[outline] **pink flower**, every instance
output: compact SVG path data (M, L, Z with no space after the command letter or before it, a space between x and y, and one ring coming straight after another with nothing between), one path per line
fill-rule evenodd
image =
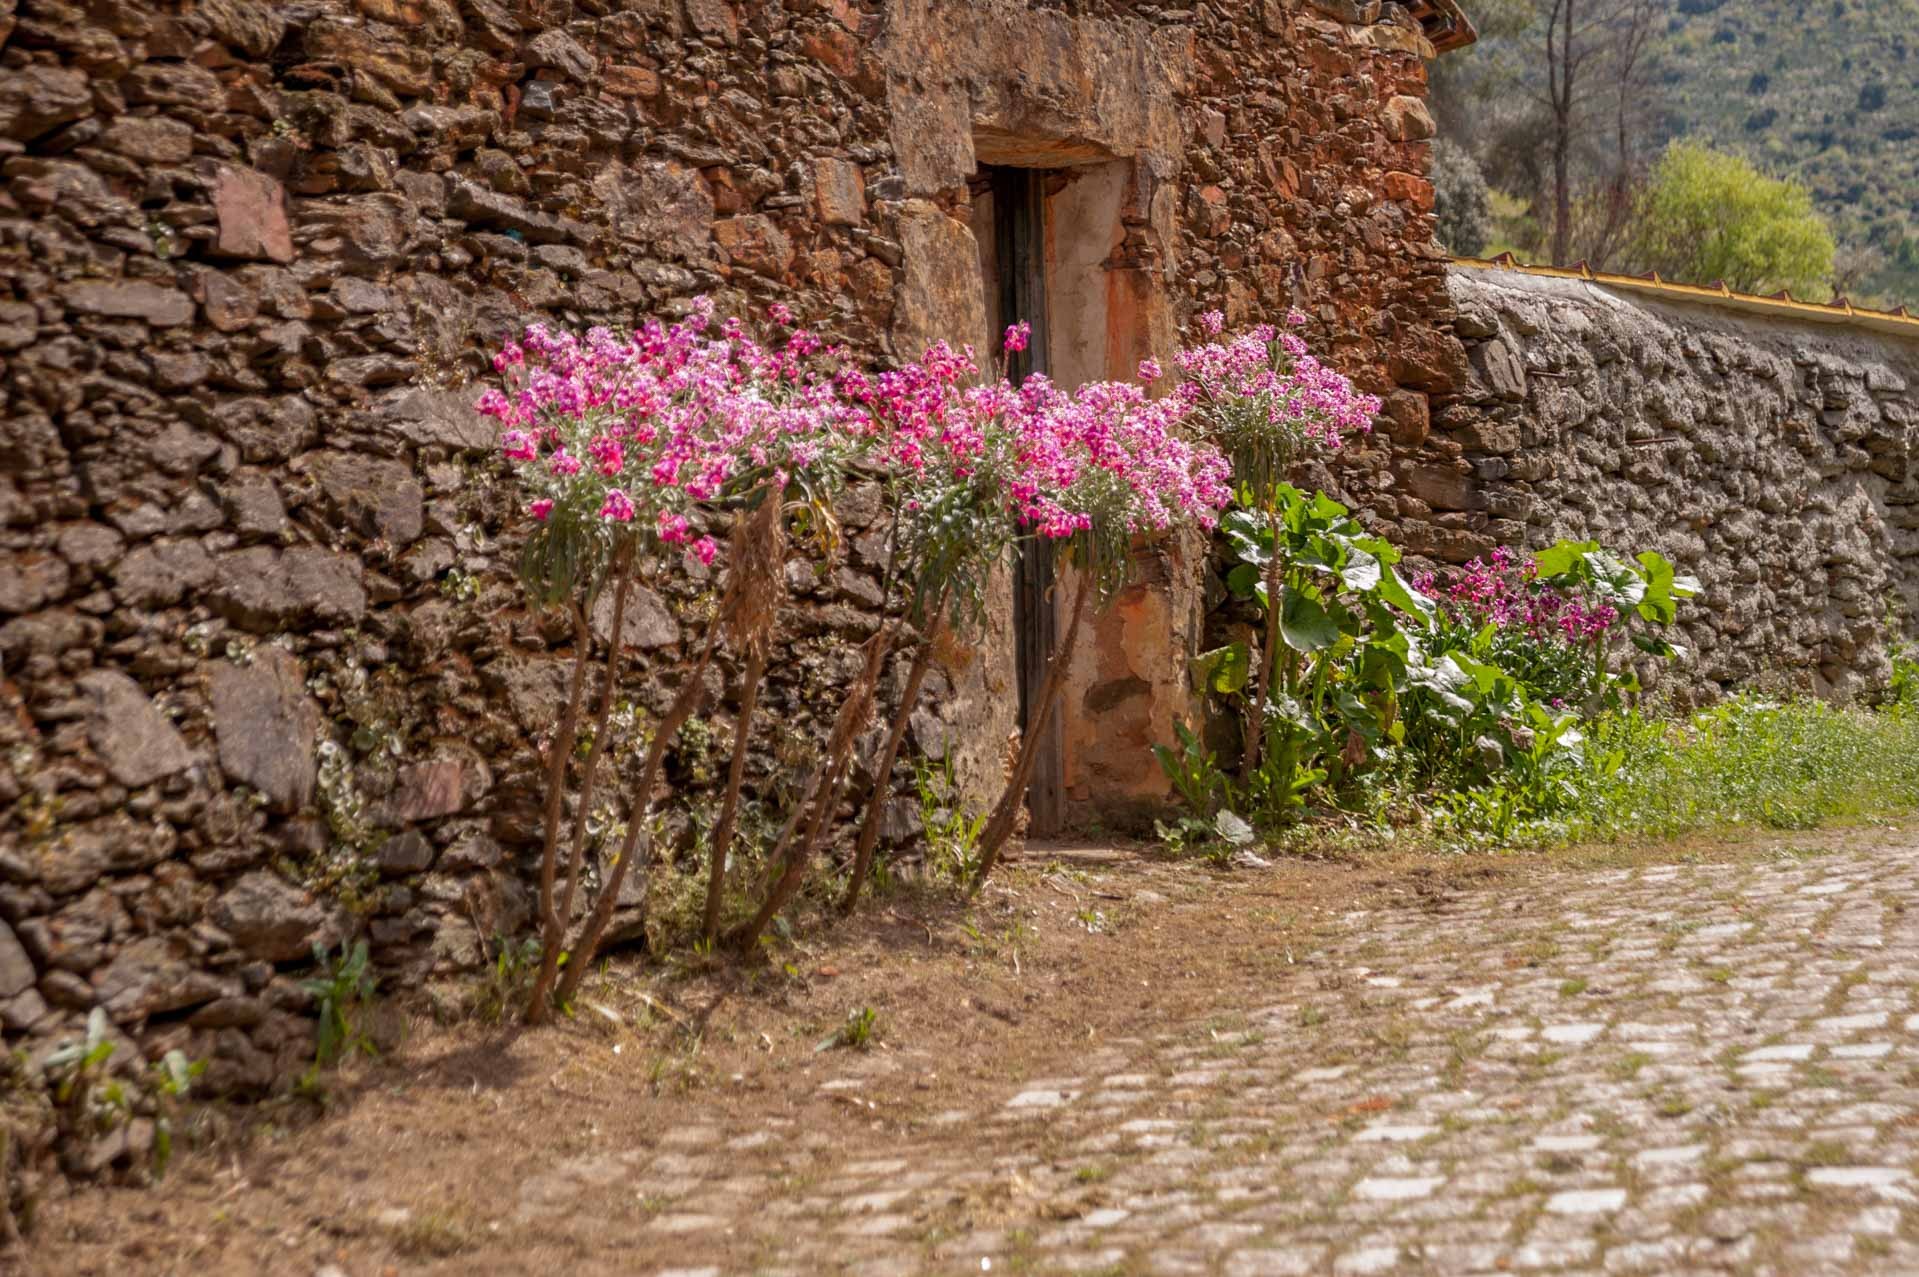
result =
M1026 350L1029 343L1031 327L1027 321L1020 321L1008 327L1005 331L1003 342L1003 348L1006 353L1014 353Z
M1149 384L1158 380L1164 374L1161 365L1155 360L1149 357L1140 361L1137 368L1137 374L1140 381Z
M608 490L599 512L599 517L610 522L629 522L634 518L636 510L629 496L621 488Z
M1221 311L1214 309L1202 313L1196 318L1201 329L1209 336L1218 336L1224 327L1224 316Z
M507 430L501 437L501 447L503 456L509 461L520 462L533 460L537 454L537 447L533 436L524 430Z
M549 516L554 505L554 500L543 498L531 502L527 508L529 513L535 519L542 522L546 521Z
M688 522L684 516L661 511L657 519L657 530L660 540L669 544L683 544L688 540L689 534Z
M601 435L591 440L587 446L588 453L595 459L599 473L603 476L610 477L620 474L623 466L624 449L621 443L609 436Z
M710 537L703 536L692 545L691 552L703 565L710 566L716 557L718 549L716 542Z
M508 421L513 415L512 403L503 392L497 388L491 388L483 392L474 407L482 415Z

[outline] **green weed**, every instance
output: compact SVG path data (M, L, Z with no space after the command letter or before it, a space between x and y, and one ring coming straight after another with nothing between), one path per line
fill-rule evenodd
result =
M362 940L350 944L343 940L339 954L330 956L324 947L315 943L312 957L320 973L302 982L302 987L315 998L318 1015L315 1043L315 1060L308 1079L317 1079L318 1072L331 1067L346 1055L357 1052L372 1056L378 1051L363 1029L365 1014L376 994L377 978L369 968L368 944Z

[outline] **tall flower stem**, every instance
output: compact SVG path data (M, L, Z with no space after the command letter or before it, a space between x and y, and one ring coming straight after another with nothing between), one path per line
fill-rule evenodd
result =
M767 663L763 645L751 652L743 677L740 706L722 810L713 834L701 937L710 943L717 935L723 901L730 843L736 824L752 720L757 703L758 690Z
M885 742L878 760L856 848L851 877L839 906L842 913L849 913L855 905L871 869L890 789L891 773L926 676L930 669L943 624L947 593L943 593L929 616L926 631L921 637Z
M970 886L976 892L983 885L996 864L1002 848L1014 830L1039 753L1038 742L1044 739L1064 685L1064 676L1071 659L1097 574L1093 564L1086 564L1078 582L1067 628L1060 644L1049 663L1032 714L1030 729L1022 734L1018 754L1012 774L983 836L979 863Z
M887 623L868 641L866 661L859 677L848 690L829 739L827 756L813 793L803 833L786 855L783 866L755 917L731 937L734 947L749 953L773 918L791 901L803 884L807 867L839 802L857 736L871 715L875 692L886 657L896 637L901 622Z
M551 908L550 883L554 856L551 852L542 867L543 928L541 965L529 998L525 1020L532 1025L542 1024L550 1013L552 987L557 975L566 926L570 921L584 860L586 827L599 768L610 734L608 726L615 698L624 642L623 626L632 578L631 565L632 551L629 543L617 553L611 569L616 579L612 625L599 703L571 831L569 858L563 893L557 909Z
M629 825L610 875L602 885L597 900L573 946L556 994L562 1004L571 1000L588 970L616 907L624 881L637 854L639 841L651 818L653 795L659 780L666 751L678 731L695 712L704 696L704 676L717 646L718 625L709 627L697 660L685 676L676 697L654 733L629 809Z
M1264 738L1264 718L1279 651L1283 571L1280 549L1281 520L1276 506L1268 506L1268 520L1273 540L1273 547L1265 571L1266 600L1265 631L1255 683L1254 698L1247 718L1243 748L1242 783L1249 783L1259 767Z
M713 833L707 892L702 921L702 938L711 943L718 931L732 837L737 822L747 751L783 585L786 542L782 495L769 484L761 488L759 504L750 514L735 521L729 554L729 581L719 618L730 645L748 656L721 814Z
M547 789L543 815L544 834L539 893L539 915L547 945L552 946L562 929L554 901L558 857L557 852L564 811L565 781L570 759L577 740L578 721L582 711L590 654L590 629L584 612L577 603L568 603L574 632L574 661L569 683L567 704L550 747L547 769Z

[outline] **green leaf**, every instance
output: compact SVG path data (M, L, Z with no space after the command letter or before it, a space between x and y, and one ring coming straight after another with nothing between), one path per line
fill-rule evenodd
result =
M1200 654L1192 660L1191 667L1196 684L1203 690L1225 695L1236 693L1246 687L1250 673L1250 651L1246 643L1235 642Z
M1676 617L1676 603L1673 596L1674 570L1670 562L1656 552L1646 551L1637 556L1644 585L1643 597L1637 605L1637 612L1643 619L1656 624L1670 624Z
M1534 561L1540 578L1554 578L1564 576L1582 566L1582 558L1585 554L1601 549L1597 541L1574 542L1562 539L1554 545L1535 554Z
M1253 597L1256 593L1263 594L1263 586L1259 567L1252 563L1241 563L1230 570L1226 575L1225 582L1230 593L1239 598Z
M1646 595L1647 583L1632 564L1607 551L1595 550L1584 553L1583 558L1592 587L1603 600L1621 608L1635 608Z
M1314 535L1306 539L1291 556L1293 563L1330 574L1341 572L1347 557L1347 548L1336 539L1321 535Z
M1464 653L1455 652L1447 655L1463 673L1467 675L1482 694L1491 694L1503 680L1509 680L1509 676L1499 667L1489 662L1482 662Z
M1214 819L1214 829L1220 838L1235 846L1245 846L1255 841L1257 835L1252 825L1231 811L1223 808Z
M1354 545L1349 548L1347 562L1340 571L1341 580L1348 589L1360 592L1368 592L1379 586L1383 578L1383 568L1379 559L1369 552Z
M1339 627L1320 602L1303 591L1289 586L1284 592L1280 624L1281 634L1287 645L1302 653L1316 652L1334 644L1340 637Z
M1382 637L1374 637L1361 647L1355 665L1357 685L1364 690L1390 693L1405 676L1408 643L1405 635L1396 633Z
M1245 510L1233 510L1221 519L1220 529L1234 552L1243 561L1262 567L1270 561L1272 549L1272 534L1264 519L1253 512Z
M1435 614L1435 604L1432 600L1410 586L1390 567L1382 565L1380 579L1377 589L1380 596L1403 612L1430 622Z
M1689 652L1685 647L1660 637L1641 633L1635 633L1631 636L1634 644L1641 650L1653 655L1669 659L1676 657L1683 659Z
M1400 550L1385 538L1371 535L1363 535L1350 538L1351 544L1374 556L1383 564L1389 565L1397 563L1403 558Z
M1377 745L1381 738L1381 722L1378 712L1349 689L1342 687L1336 691L1334 699L1344 723L1359 734L1369 745Z
M1311 513L1317 518L1330 522L1336 521L1350 514L1350 509L1322 491L1315 491L1310 504Z
M1474 686L1473 681L1459 666L1452 655L1448 654L1429 664L1422 659L1409 660L1406 673L1406 686L1427 691L1437 703L1438 716L1456 724L1463 721L1474 710L1474 703L1460 693Z

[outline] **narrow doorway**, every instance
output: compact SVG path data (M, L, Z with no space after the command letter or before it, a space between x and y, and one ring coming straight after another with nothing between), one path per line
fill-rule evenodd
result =
M1026 349L1008 355L1008 376L1016 385L1032 372L1050 372L1046 286L1046 170L983 165L981 196L990 202L991 241L987 300L995 353L1000 335L1012 324L1023 321L1032 327ZM1030 736L1034 706L1056 643L1053 552L1050 544L1033 538L1023 542L1014 570L1013 613L1021 731ZM1030 835L1056 835L1064 824L1063 714L1056 712L1047 732L1035 741L1039 752L1027 796Z

